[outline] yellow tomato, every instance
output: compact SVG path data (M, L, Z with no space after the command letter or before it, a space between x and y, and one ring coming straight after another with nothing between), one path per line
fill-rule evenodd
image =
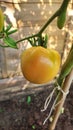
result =
M61 59L59 53L55 50L51 49L47 49L43 47L39 46L37 47L32 47L23 51L21 57L21 69L24 76L27 80L33 83L39 84L46 83L50 81L55 77L59 70L60 66Z
M2 31L4 24L4 16L2 11L0 7L0 33Z

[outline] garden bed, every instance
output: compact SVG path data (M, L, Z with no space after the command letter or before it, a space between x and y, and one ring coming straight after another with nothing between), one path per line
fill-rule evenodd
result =
M41 112L41 109L43 109L44 103L52 88L51 86L53 85L52 82L51 84L43 85L44 86L26 88L25 90L20 89L16 89L16 91L15 92L11 91L10 96L10 98L6 98L6 101L3 97L2 100L0 102L0 130L34 130L49 130L49 126L50 122L48 120L44 126L43 123L43 122L48 115L49 111L49 106L48 108L45 112ZM73 130L73 97L73 82L70 89L70 93L68 95L64 105L65 110L63 114L61 115L59 119L55 130ZM23 88L22 84L20 84L21 88ZM3 94L7 96L7 91L6 94ZM0 93L1 95L1 91L2 91L1 89ZM9 96L9 93L8 94Z

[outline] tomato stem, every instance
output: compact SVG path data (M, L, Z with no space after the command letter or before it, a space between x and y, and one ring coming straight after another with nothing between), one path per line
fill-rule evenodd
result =
M29 40L31 38L37 37L38 39L42 37L39 36L41 36L43 32L52 21L58 16L60 15L58 14L62 13L60 12L67 8L68 4L70 0L64 0L62 3L62 4L58 10L53 14L45 24L40 30L39 32L35 34L21 39L16 42L17 43L21 42L25 40ZM41 42L40 45L42 44ZM42 39L41 38L41 40L42 40ZM33 46L33 45L32 44L32 46Z
M21 42L25 40L29 40L31 38L38 37L38 33L27 37L25 37L21 39L16 42L17 43Z
M39 32L40 35L52 21L58 16L59 16L60 12L67 8L68 4L70 0L64 0L60 8L53 14L51 18L49 18L49 19L46 23L41 29Z
M5 46L1 44L0 43L0 47L7 48L5 47L10 47L6 45Z
M62 4L60 8L61 12L62 11L67 8L68 4L69 4L70 0L63 0Z
M39 37L39 39L42 33L45 29L53 20L54 19L59 15L59 10L54 13L54 14L47 22L41 29L38 33L35 34L21 39L16 42L17 43L21 42L25 40L29 40L30 38Z
M64 9L67 9L67 7L70 0L63 0L62 4L61 4L60 8L48 20L45 24L40 30L38 33L35 34L30 36L32 36L25 37L17 41L16 42L17 45L19 42L22 42L22 41L28 40L32 46L43 46L43 47L47 47L47 43L43 40L42 34L44 30L47 28L48 25L50 24L54 19L60 15L60 13L64 11ZM0 38L3 38L4 36L1 35L2 33L5 34L7 36L7 35L11 34L17 31L16 30L12 30L10 33L8 32L10 29L11 28L11 25L8 26L7 29L5 30L4 29L2 30L1 34L0 33L1 37ZM1 47L8 47L8 46L2 46L0 45ZM35 42L32 42L35 39ZM37 42L39 43L37 44ZM33 39L34 38L34 39ZM36 38L36 39L35 38Z
M62 84L64 80L69 73L73 67L73 61L72 63L73 59L72 61L73 57L73 43L70 50L70 51L65 62L62 67L59 77L58 77L57 81L60 86L62 86Z
M59 10L54 13L54 14L46 23L41 29L39 32L40 35L46 28L53 20L54 19L59 15Z

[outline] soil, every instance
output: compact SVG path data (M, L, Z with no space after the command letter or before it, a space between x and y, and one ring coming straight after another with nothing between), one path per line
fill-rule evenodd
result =
M45 125L43 125L43 122L48 115L49 113L49 106L48 108L45 112L41 112L41 109L43 109L44 103L46 99L49 94L49 88L46 89L35 93L34 93L27 95L29 94L25 95L25 94L18 96L12 98L12 99L0 102L0 130L49 130L49 124L50 124L49 120L47 121ZM65 109L63 115L62 113L57 123L56 129L54 130L73 130L73 85L72 83L70 90L70 91L65 102L64 107Z

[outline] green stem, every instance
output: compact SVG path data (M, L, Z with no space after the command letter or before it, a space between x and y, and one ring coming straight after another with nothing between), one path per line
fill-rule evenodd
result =
M59 10L57 11L56 12L47 22L38 33L24 38L17 41L16 43L23 42L21 41L27 40L34 37L40 37L40 36L45 29L53 20L54 19L59 15Z
M54 19L59 15L59 10L54 13L54 14L47 22L37 34L29 36L17 41L16 43L23 42L21 41L28 40L30 38L36 37L40 37L40 36L42 33L46 28L53 20Z
M10 47L8 46L4 46L0 44L0 47L7 48L5 47Z
M73 67L73 43L70 50L70 51L65 62L62 67L60 74L57 80L58 83L61 87L64 80L69 73Z
M39 34L38 33L33 35L32 35L21 39L16 42L17 43L21 42L25 40L29 40L31 38L38 37Z
M64 0L61 6L53 15L46 23L41 29L39 32L40 35L52 21L58 16L59 16L60 12L67 8L68 4L70 0Z
M16 43L23 42L21 41L27 40L31 38L37 37L41 37L40 36L42 33L51 22L58 16L59 16L60 12L63 11L64 8L67 8L68 4L70 0L64 0L61 6L53 15L45 24L40 30L37 34L26 37L17 41Z
M41 29L39 32L40 35L52 21L59 15L59 10L54 13L54 14L46 23Z
M68 4L69 4L70 0L63 0L63 2L60 8L61 12L62 11L67 8Z

